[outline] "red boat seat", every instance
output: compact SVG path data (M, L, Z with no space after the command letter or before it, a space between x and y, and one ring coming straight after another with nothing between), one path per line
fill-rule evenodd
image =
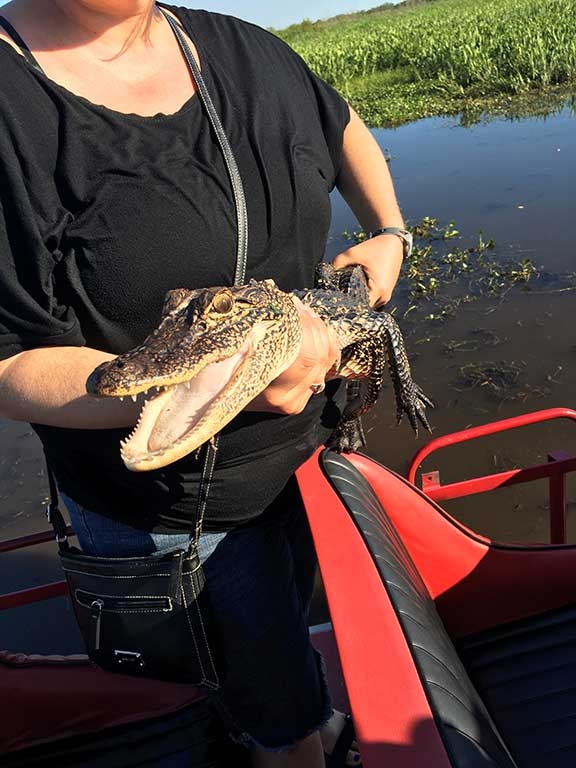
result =
M450 632L450 625L466 627L466 620L445 622L409 550L410 546L421 564L436 559L425 551L443 548L434 538L434 519L443 515L442 526L449 517L406 481L362 456L349 459L326 450L299 477L311 520L357 732L366 768L420 768L573 768L576 761L576 587L572 587L572 604L556 606L554 600L566 602L565 595L549 600L554 609L489 627L462 638ZM477 561L475 569L496 592L479 593L466 604L455 599L443 602L473 613L476 604L497 601L498 582L489 579ZM414 524L408 548L393 520L410 519ZM353 525L347 529L336 502L321 489L322 480L327 481ZM511 565L514 553L518 564L527 550L502 547ZM390 475L377 492L365 476ZM486 556L491 542L470 539L469 543ZM460 557L464 574L470 576L470 558ZM365 635L364 655L359 657L358 633ZM464 544L468 536L462 527L453 539ZM370 634L370 620L379 633L380 646ZM320 496L329 512L329 517L320 511ZM375 592L373 576L379 577L380 593ZM351 583L353 597L345 596L346 585ZM558 548L547 550L551 564ZM571 562L576 567L576 548L571 549ZM565 577L575 582L574 571L565 571ZM355 607L363 598L364 613ZM541 565L546 551L537 552ZM503 613L500 605L493 614ZM334 528L326 534L328 523Z
M108 673L90 664L85 656L30 656L0 652L0 689L2 693L2 716L0 720L0 752L2 768L51 768L54 764L64 768L130 768L134 766L163 766L177 768L192 765L202 768L225 768L228 763L220 759L224 749L222 729L207 707L204 693L192 686L172 684Z

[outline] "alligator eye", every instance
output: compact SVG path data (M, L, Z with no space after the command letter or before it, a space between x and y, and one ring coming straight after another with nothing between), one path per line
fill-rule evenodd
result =
M233 310L234 304L234 299L230 294L226 292L222 292L214 297L212 304L213 309L220 314L227 314Z

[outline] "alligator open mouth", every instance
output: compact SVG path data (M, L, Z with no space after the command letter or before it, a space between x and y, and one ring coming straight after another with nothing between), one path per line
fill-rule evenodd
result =
M250 401L250 395L243 398L233 397L249 366L251 345L248 341L239 352L224 360L210 364L197 373L189 380L163 388L158 394L147 397L134 430L121 444L121 456L127 467L134 471L146 471L162 467L197 449L218 431ZM218 407L226 399L226 407ZM231 412L232 401L236 405Z
M134 471L146 471L163 467L194 451L217 434L294 361L298 353L302 336L299 314L292 296L279 291L272 281L253 282L234 288L219 287L196 290L176 289L167 294L160 324L139 346L99 365L87 378L86 389L89 394L99 397L130 398L144 402L136 426L121 446L121 456L127 468Z

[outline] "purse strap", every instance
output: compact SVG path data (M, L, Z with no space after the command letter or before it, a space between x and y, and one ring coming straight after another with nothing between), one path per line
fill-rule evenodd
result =
M248 216L242 181L236 160L200 70L186 38L179 23L161 7L157 6L170 26L179 44L197 88L197 92L222 152L234 195L237 225L237 246L234 285L242 285L245 279L248 248ZM199 483L196 514L191 535L189 548L196 546L201 531L219 446L219 433L207 443L201 476ZM46 457L46 462L50 493L50 501L46 509L46 516L53 527L60 550L69 549L66 524L58 505L58 494L54 476Z
M245 279L248 244L248 216L242 182L236 160L198 65L180 25L172 16L159 6L160 11L167 21L176 37L196 85L197 90L223 155L234 195L237 223L237 250L234 280L234 285L242 285ZM219 435L215 435L206 445L202 474L199 485L194 537L189 546L194 546L197 542L200 534L219 447Z
M178 22L160 6L160 11L168 22L174 33L196 84L199 95L219 144L224 158L234 195L237 220L237 253L234 285L243 285L245 278L248 243L248 222L246 205L241 176L233 153L219 117L194 56Z

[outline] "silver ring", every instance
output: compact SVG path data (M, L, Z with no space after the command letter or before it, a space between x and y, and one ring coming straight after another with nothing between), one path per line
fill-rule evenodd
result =
M314 395L320 394L320 393L324 391L325 387L325 383L323 380L323 382L310 385L310 389L311 389Z

